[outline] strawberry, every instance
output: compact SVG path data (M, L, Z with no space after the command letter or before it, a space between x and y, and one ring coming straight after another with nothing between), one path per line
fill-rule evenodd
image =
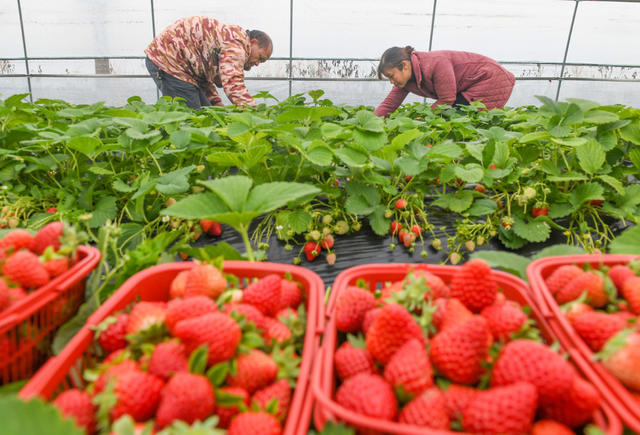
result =
M512 301L508 301L500 305L492 305L484 308L480 313L487 321L492 334L495 340L504 342L509 341L511 334L519 331L527 321L528 317L517 303Z
M433 324L438 331L443 331L451 327L459 325L473 318L473 313L457 299L453 298L448 299L440 298L435 301L437 308L432 319Z
M571 264L572 265L564 265L557 268L545 279L545 283L551 294L555 296L558 293L568 284L584 273L582 269L575 265Z
M170 287L170 298L182 298L184 295L187 276L189 274L189 270L185 270L177 274L175 278L172 281Z
M462 412L464 409L475 395L478 390L474 388L456 384L450 384L443 391L443 396L445 400L445 404L449 418L453 421L456 421L461 419Z
M586 290L587 296L587 302L594 307L603 307L608 301L608 296L605 290L604 280L600 274L594 271L587 271L577 277L565 285L555 296L558 303L563 304L578 299Z
M125 414L129 414L135 421L145 421L153 417L159 404L161 391L164 385L163 381L155 376L138 369L130 369L118 374L116 378L114 390L117 400L116 404L112 407L110 412L111 420L115 421Z
M113 363L114 358L121 354L121 353L112 358L106 359L100 366L101 373L94 383L93 388L95 393L97 394L103 391L109 382L117 378L121 374L128 371L139 369L138 363L131 359L124 359L118 363ZM108 356L110 357L117 353L115 352Z
M199 265L191 269L186 276L183 298L186 298L199 295L203 295L213 299L218 298L227 287L227 282L219 269L211 265L206 264L204 265Z
M395 202L394 206L396 209L401 210L405 208L408 204L407 200L403 199L399 199Z
M562 306L563 311L565 316L572 324L578 317L587 312L593 312L594 308L584 303L576 301L574 301Z
M625 319L619 316L602 312L590 311L592 312L586 312L574 318L572 324L579 336L582 338L592 351L596 352L600 351L607 341L623 329L624 329L627 323Z
M250 411L237 414L232 420L229 426L228 435L255 435L258 427L260 435L281 435L282 429L276 417L266 412L258 412Z
M297 283L283 278L281 281L281 293L280 297L279 310L286 307L297 308L302 301L302 293Z
M281 288L281 278L275 274L270 274L248 285L244 290L242 296L242 302L248 304L253 305L265 315L270 316L274 316L280 306Z
M264 330L263 336L265 339L265 344L270 347L272 339L281 344L292 338L292 333L290 329L285 324L278 320L270 317L264 317L264 324L263 322Z
M50 278L54 278L66 272L69 268L69 261L65 256L60 258L53 258L49 259L44 262L44 267L47 271L50 277Z
M452 279L450 287L450 291L451 297L459 299L465 306L474 313L478 313L485 307L494 303L497 293L497 285L492 270L486 261L479 259L475 259L467 262L457 270Z
M398 420L401 423L436 429L449 430L449 418L444 397L441 391L436 388L430 388L408 403L401 411Z
M393 391L390 385L379 375L362 373L346 379L337 390L335 396L335 400L342 406L356 413L383 420L395 420L398 410L398 405Z
M396 221L392 221L390 225L390 233L393 235L395 235L399 233L399 232L403 227L404 226Z
M575 435L574 431L568 427L560 423L553 420L539 420L535 422L531 430L531 435Z
M398 398L402 402L407 402L423 393L433 385L433 376L431 364L429 360L429 356L423 343L416 339L410 339L395 352L384 369L384 378L394 389Z
M424 298L425 300L449 297L449 288L440 277L432 273L422 269L417 269L409 273L405 278L403 282L405 283L411 283L412 281L426 284Z
M421 235L422 229L419 225L413 225L410 230L416 237L419 237Z
M213 387L209 381L205 376L196 374L189 373L185 371L177 373L167 382L162 391L155 419L158 427L162 428L172 424L175 420L180 420L190 424L197 420L203 421L215 410L215 396Z
M362 373L376 374L377 370L371 353L364 347L355 347L350 341L346 341L335 351L334 358L334 362L337 375L343 381L357 374Z
M74 420L77 426L83 429L90 434L95 431L95 407L89 394L85 391L73 388L63 392L53 401L53 405L57 407L63 416Z
M622 295L628 302L632 312L637 315L640 315L640 277L634 276L627 279L624 283L622 287Z
M482 364L486 358L489 346L487 339L490 331L487 322L482 316L474 316L474 318L459 325L453 326L436 334L431 343L430 352L432 362L438 371L452 381L463 384L476 384L484 370Z
M377 316L382 310L382 308L374 308L372 309L367 311L364 316L362 323L362 332L366 333L375 320Z
M590 200L589 203L591 206L596 207L601 207L603 203L603 200L599 200L595 199L597 200Z
M635 390L640 390L640 372L637 367L640 367L640 333L634 331L630 329L626 329L616 335L606 344L601 353L602 363L604 367L624 384L628 388Z
M375 296L370 291L354 286L347 286L340 294L336 302L335 313L334 315L337 329L344 332L355 332L361 329L365 313L370 310L376 307L377 303Z
M280 379L272 384L261 389L255 392L251 398L251 402L256 402L261 410L265 410L270 401L276 399L278 405L275 417L281 422L286 419L288 413L291 400L291 387L287 379Z
M143 301L137 303L130 312L127 327L127 334L133 334L140 333L153 327L155 328L160 327L165 324L166 310L165 305L157 302L149 302Z
M540 407L540 415L545 419L551 419L571 427L577 428L592 420L593 414L599 407L601 400L597 391L591 384L577 376L575 376L568 396L559 399L555 402Z
M627 279L636 276L631 268L627 265L618 264L613 266L608 270L607 274L614 284L617 290L621 291L624 283Z
M200 225L203 231L209 235L214 236L220 236L222 232L221 225L219 222L214 221L206 219L200 219Z
M50 214L54 214L58 211L56 207L51 207L47 209L46 212Z
M230 421L239 411L238 403L241 403L248 407L250 398L249 393L241 387L220 387L216 393L216 414L219 418L218 428L228 428ZM222 395L225 398L229 398L237 400L238 404L226 404L224 400L221 399Z
M182 343L175 341L170 341L157 344L152 352L148 367L148 372L162 379L166 380L175 373L183 372L187 372L189 363L186 354L185 347Z
M28 248L34 237L27 230L18 229L19 230L14 230L6 234L0 241L0 251L4 251L9 252L11 249L14 253L24 248Z
M127 344L126 338L129 315L122 313L115 316L110 316L102 322L96 327L96 334L98 343L105 352L111 353L117 350L125 348Z
M321 251L322 251L322 247L321 244L313 241L308 241L304 246L304 251L306 255L308 261L312 261L317 257L318 257Z
M558 398L567 397L573 381L574 371L570 364L558 354L543 344L531 340L519 339L507 343L501 351L493 368L492 385L497 387L512 384L519 381L529 382L538 388L539 404L544 405L556 402Z
M58 251L60 247L60 238L63 234L64 230L64 223L57 221L47 224L38 231L29 245L29 250L39 255L43 253L48 246L52 246L54 251Z
M244 316L245 322L252 322L260 330L265 330L265 321L266 317L255 306L243 303L238 304L226 304L223 309L224 312L228 314L235 313L240 317Z
M524 382L518 382L510 385L477 392L462 413L463 429L469 432L487 434L509 434L514 435L529 434L537 408L537 394L535 385Z
M184 343L187 349L189 355L198 347L204 344L208 344L208 364L211 365L231 359L234 355L237 347L241 339L241 329L237 322L227 314L218 312L214 313L206 314L196 318L186 319L177 323L174 329L174 335Z
M424 341L422 330L410 314L403 306L396 304L389 304L383 307L383 308L367 331L366 336L366 345L374 359L386 365L394 353L407 341L414 338Z
M198 317L201 315L217 312L218 308L214 301L208 297L203 295L199 295L183 299L173 299L168 302L166 313L165 322L169 331L173 332L175 327L178 322L185 319Z
M326 250L327 250L331 249L334 245L334 241L333 236L332 237L329 233L322 241L321 239L321 247Z
M483 194L486 193L486 189L485 186L481 185L476 185L474 188L475 191Z
M31 252L23 250L15 253L6 259L3 269L3 274L12 281L26 288L36 288L45 285L49 280L49 274L37 256Z
M541 207L537 207L533 206L531 210L531 216L535 218L535 217L542 216L548 216L548 211L549 207L547 206Z
M276 378L278 371L278 367L275 361L268 354L256 349L251 349L248 354L240 354L236 359L237 370L235 374L229 374L227 378L227 384L230 386L235 386L243 388L251 394L259 389L271 384Z

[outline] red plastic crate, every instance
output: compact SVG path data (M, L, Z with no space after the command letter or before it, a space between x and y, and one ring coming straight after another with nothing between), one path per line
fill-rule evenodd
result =
M581 267L589 263L592 267L609 266L627 263L633 259L640 258L635 255L593 254L589 255L578 255L551 257L542 258L531 263L527 269L527 275L532 289L542 314L565 348L569 348L573 359L578 363L589 380L598 389L609 406L615 410L625 424L636 433L640 433L640 404L622 384L599 363L594 361L594 354L577 333L566 318L545 283L545 279L557 268L564 265L574 264Z
M337 343L337 331L333 315L336 302L341 292L349 285L354 285L361 278L372 288L381 288L385 282L402 280L411 269L426 270L440 277L448 285L453 275L459 266L449 266L418 264L370 264L350 268L339 274L335 280L326 311L327 315L327 322L322 346L316 358L312 380L312 389L316 404L314 412L314 424L320 430L328 420L343 421L351 426L392 434L435 435L456 435L460 432L431 429L378 419L358 414L343 407L333 400L336 384L333 361ZM495 277L506 298L531 307L531 314L546 341L551 342L555 340L556 336L547 324L530 297L527 283L508 273L494 270ZM618 435L622 433L621 422L607 404L603 403L601 409L594 414L594 421L607 435Z
M194 262L178 262L151 267L134 275L121 286L88 320L86 324L57 357L51 358L20 392L19 396L24 399L40 396L46 399L51 399L64 390L71 388L83 388L87 385L81 376L85 369L95 367L99 362L96 356L96 346L93 342L93 332L90 328L102 322L105 318L137 301L168 301L171 282L178 273L196 266ZM296 266L262 262L226 261L223 268L225 273L230 273L240 278L244 286L253 278L260 278L273 273L283 277L288 271L294 280L302 284L304 290L307 294L307 322L299 377L293 396L289 414L284 426L283 434L289 435L307 434L311 416L312 402L309 390L310 378L314 357L319 347L322 330L317 326L322 324L324 315L323 295L324 291L324 283L318 275L306 269Z
M44 286L32 292L22 300L0 313L0 384L13 382L30 377L49 357L51 346L56 330L73 316L84 300L85 288L85 279L96 266L101 256L100 251L90 246L79 246L77 252L78 260L68 271L55 278Z

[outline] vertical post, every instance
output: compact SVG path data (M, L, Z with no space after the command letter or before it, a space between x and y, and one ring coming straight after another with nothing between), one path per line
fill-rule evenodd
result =
M558 101L563 77L567 58L574 25L577 12L578 6L580 0L575 0L575 5L572 18L571 24L565 49L565 51L561 68L560 76L558 81L558 85L555 99L556 103Z
M28 82L29 98L32 103L33 101L32 86L28 59L25 36L23 20L21 8L21 4L20 0L17 0L17 2L20 24L21 32L23 47L24 58L25 62L27 82Z
M292 76L293 78L292 69L292 51L293 29L293 0L290 0L290 18L289 41L289 79L288 90L289 98L292 94Z
M429 41L429 51L433 50L432 49L432 45L434 29L435 18L436 12L437 0L433 0L433 7L431 25Z
M152 35L155 40L156 35L155 18L155 13L154 0L150 0L151 13L152 31ZM160 97L160 92L158 87L156 86L157 101Z

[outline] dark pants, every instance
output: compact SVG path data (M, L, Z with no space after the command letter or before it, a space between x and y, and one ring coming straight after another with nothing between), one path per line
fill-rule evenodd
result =
M456 100L453 105L454 106L467 106L470 104L468 100L460 93L456 95Z
M211 104L203 91L199 87L176 78L162 70L147 57L145 61L147 69L152 78L163 96L178 97L184 98L188 106L197 110L204 106L210 106Z

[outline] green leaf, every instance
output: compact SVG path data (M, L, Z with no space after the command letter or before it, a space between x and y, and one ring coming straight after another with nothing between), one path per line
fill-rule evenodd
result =
M640 254L640 226L633 226L625 231L614 239L609 245L609 251L613 254Z
M226 379L230 371L230 366L228 360L217 364L213 366L206 372L206 376L214 386L218 387L222 385Z
M371 227L375 234L379 236L384 236L388 234L390 226L390 219L385 218L384 215L386 208L382 205L378 205L373 212L369 217L369 223Z
M579 181L584 181L588 179L586 175L576 172L571 171L560 175L552 176L547 177L548 181L555 182Z
M226 205L230 211L244 211L243 207L247 200L253 182L249 177L238 175L233 175L226 177L212 180L200 181L199 182L219 196Z
M231 122L227 127L226 131L228 136L232 137L241 136L241 135L246 133L250 130L249 126L243 123L239 122Z
M521 248L528 243L526 240L518 236L513 230L507 230L501 226L500 226L498 230L498 236L500 241L508 248L513 250Z
M33 399L28 401L24 401L14 396L9 396L5 397L0 397L0 421L2 421L2 435L80 435L84 434L83 430L79 429L71 418L63 418L57 408L51 404L38 399Z
M469 213L472 216L481 216L489 214L493 212L498 208L496 202L490 199L482 198L484 199L479 199L474 201L472 206L465 212Z
M256 186L251 192L247 201L244 207L244 211L257 211L262 213L266 213L274 210L288 203L303 197L314 196L321 190L313 185L290 182L273 182Z
M480 163L484 162L483 161L483 152L486 146L486 144L482 143L471 143L471 142L466 144L466 148L468 153L473 157Z
M548 216L553 219L555 219L567 216L576 211L578 207L568 203L554 203L550 205L548 212Z
M484 170L479 164L471 163L463 167L459 166L456 166L454 172L456 176L462 180L467 183L476 183L481 181L484 174Z
M591 110L586 112L584 116L584 123L600 124L604 124L614 122L619 120L619 116L614 113L606 111L600 110Z
M617 193L621 195L625 193L624 186L619 180L615 178L608 175L600 175L598 178L613 188L616 192Z
M582 112L587 112L598 107L601 107L599 103L584 99L574 98L566 98L567 101L576 105L580 108Z
M96 165L97 166L93 166L89 167L88 171L95 174L100 175L111 175L115 174L112 171Z
M136 188L126 183L120 179L115 179L112 184L112 187L117 191L123 193L128 193L132 192L136 190Z
M391 144L394 149L401 149L405 147L408 143L417 138L423 135L423 132L418 129L412 129L402 133L398 135L392 139Z
M627 141L632 143L636 145L640 145L640 120L636 120L631 123L620 129L620 135Z
M76 150L90 157L96 152L96 150L102 146L102 142L98 138L90 136L78 136L71 138L68 142L68 146L72 149Z
M357 112L355 117L358 122L358 126L362 129L367 131L376 133L380 133L384 132L384 120L373 113L373 112L362 110Z
M345 202L345 210L349 213L359 215L366 216L370 214L375 210L374 206L370 204L366 197L359 195L349 196Z
M472 259L479 258L485 260L493 268L498 268L515 275L525 280L527 279L526 272L527 267L531 261L527 258L520 255L508 252L498 251L477 251L472 253L470 257Z
M447 157L451 159L455 159L462 156L462 150L460 146L451 141L447 141L434 145L429 153L429 157Z
M284 226L288 225L291 230L295 233L298 234L302 233L306 231L308 226L312 223L312 218L310 214L302 209L298 209L292 212L281 212L286 214L287 218L286 221L286 225L282 224Z
M355 142L363 147L370 152L374 152L380 149L386 144L387 138L385 133L376 133L368 131L362 131L356 128L353 132L353 137Z
M335 154L342 162L351 167L360 167L365 165L368 160L368 156L362 153L351 148L341 148L334 150Z
M284 123L286 122L307 120L312 121L319 121L324 117L340 115L344 113L342 110L331 107L308 107L298 106L296 107L288 108L279 115L276 122Z
M636 168L640 169L640 148L633 148L629 153L629 157L632 162Z
M404 175L409 175L414 176L422 172L424 169L421 163L421 161L409 156L399 157L394 163L394 166L396 166L400 169L400 173Z
M328 166L332 163L333 159L333 154L330 147L324 142L320 140L314 140L309 146L306 151L306 156L308 160L315 164L319 166Z
M547 139L549 138L549 134L548 132L543 130L544 131L536 131L525 134L521 136L518 140L521 143L527 143L534 142Z
M184 252L189 256L202 261L207 261L214 260L221 257L225 260L244 260L244 257L234 248L226 242L219 242L214 245L209 245L193 248L180 248L180 252Z
M203 344L194 350L191 354L189 358L188 364L189 372L196 374L204 374L207 365L209 352L208 351L209 348L207 344Z
M571 204L577 207L588 201L595 200L603 200L605 199L603 195L604 189L600 184L593 182L579 185L572 193L571 191L570 200Z
M320 129L323 136L327 138L335 138L341 135L345 131L343 127L337 124L329 122L326 122L321 125Z
M188 114L184 112L170 111L172 112L165 111L159 112L155 112L145 113L142 119L146 122L150 124L158 125L162 125L174 122L177 122L185 120L189 118Z
M125 130L125 134L132 139L141 140L150 139L161 135L161 131L153 129L147 132L142 132L139 130L134 128L130 128Z
M532 260L536 260L542 258L554 256L575 255L584 254L585 252L582 248L575 246L563 244L558 244L543 248L542 250L532 257Z
M471 191L461 190L463 191L458 191L454 194L448 194L440 195L436 200L432 202L432 205L440 207L444 209L448 209L457 213L461 213L468 209L471 205L473 201L473 194Z
M595 141L589 141L584 145L577 147L576 152L581 168L586 172L590 174L596 173L604 164L606 155L602 145Z
M112 196L107 196L102 198L101 198L92 211L92 216L88 223L91 228L96 228L104 225L107 221L115 218L117 214L118 210L116 206L116 198Z
M221 215L229 213L230 209L218 196L211 192L201 193L202 194L191 195L162 210L160 214L179 217L187 219L196 219L217 218Z
M577 138L570 138L562 139L551 137L551 141L558 144L567 146L576 147L583 145L587 143L587 139L581 137Z
M508 145L502 142L496 142L495 146L495 150L493 158L493 161L497 167L502 168L506 168L510 153Z
M190 143L191 139L191 134L189 131L181 130L176 130L170 134L170 139L173 144L178 148L184 148Z
M522 219L514 215L514 222L512 230L517 236L530 242L542 242L548 239L551 231L550 227L546 222L537 219L530 222L526 222Z

